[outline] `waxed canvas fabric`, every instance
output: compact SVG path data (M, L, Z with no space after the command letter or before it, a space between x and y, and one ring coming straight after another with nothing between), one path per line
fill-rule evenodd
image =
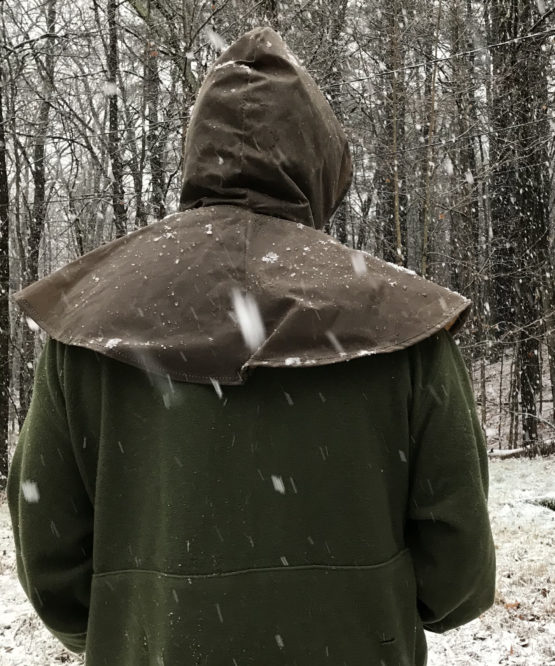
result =
M348 189L352 170L346 137L324 96L275 31L257 28L237 41L218 59L201 88L187 135L180 212L95 250L14 295L21 308L57 341L101 352L115 359L183 381L208 383L212 380L228 385L244 383L253 368L323 365L405 348L454 323L453 332L460 324L471 303L462 296L362 252L345 247L321 231ZM254 347L246 345L233 305L233 293L252 298L262 319L264 334Z

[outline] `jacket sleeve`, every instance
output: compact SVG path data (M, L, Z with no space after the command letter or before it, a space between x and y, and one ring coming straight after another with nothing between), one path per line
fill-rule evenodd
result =
M426 630L441 633L472 620L492 605L495 592L495 552L487 509L488 478L487 457L484 436L476 411L471 385L463 359L450 334L444 331L412 349L413 394L411 423L412 455L413 461L406 536L416 575L419 614Z
M8 481L8 498L12 521L16 550L18 575L23 588L36 611L49 630L69 649L75 652L84 652L87 628L92 565L93 506L82 482L72 449L65 410L65 403L60 381L63 354L58 358L59 344L49 339L41 355L36 372L32 401L22 429L11 466Z

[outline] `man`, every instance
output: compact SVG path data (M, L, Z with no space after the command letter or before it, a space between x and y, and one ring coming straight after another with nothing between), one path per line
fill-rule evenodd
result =
M10 471L9 492L21 583L45 624L70 650L86 651L88 666L194 665L424 665L427 656L423 628L441 632L471 620L491 605L494 591L494 552L486 507L487 465L483 438L464 364L447 328L459 325L469 305L465 298L363 253L353 252L319 231L337 208L350 183L351 166L346 138L324 97L275 32L260 28L242 37L219 58L200 91L186 141L181 212L98 249L19 293L17 302L50 336L38 365L33 398Z

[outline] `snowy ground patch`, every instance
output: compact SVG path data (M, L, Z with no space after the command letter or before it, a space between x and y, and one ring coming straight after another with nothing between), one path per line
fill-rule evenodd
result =
M429 666L508 665L517 666L555 666L555 511L532 503L535 499L553 496L555 458L496 460L490 463L490 510L497 549L498 572L496 604L480 618L461 628L440 636L428 634L429 650ZM16 579L14 550L11 535L7 505L0 495L0 666L52 666L63 663L72 666L84 663L82 659L65 651L41 624L28 603Z
M27 600L18 583L15 570L15 556L8 509L4 494L0 493L0 666L53 666L60 664L72 666L85 664L83 659L66 651L60 643L45 629Z
M553 494L555 482L555 458L536 459L494 460L490 462L490 511L497 555L497 592L495 605L480 618L460 628L443 635L427 634L430 654L428 666L467 666L471 664L529 666L555 666L555 512L530 502Z

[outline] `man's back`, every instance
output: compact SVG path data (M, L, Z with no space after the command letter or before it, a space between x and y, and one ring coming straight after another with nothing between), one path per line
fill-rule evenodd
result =
M409 349L325 367L257 369L243 386L225 387L221 398L211 385L181 383L128 366L93 352L50 341L40 363L33 403L13 467L10 499L17 537L26 555L19 565L30 595L43 619L72 649L83 649L86 632L88 665L275 664L424 664L425 648L422 625L439 632L467 621L492 604L494 556L486 510L487 474L484 445L464 367L450 335L444 332ZM37 482L41 501L30 506L17 496L17 478ZM88 587L92 573L90 616L87 624Z

